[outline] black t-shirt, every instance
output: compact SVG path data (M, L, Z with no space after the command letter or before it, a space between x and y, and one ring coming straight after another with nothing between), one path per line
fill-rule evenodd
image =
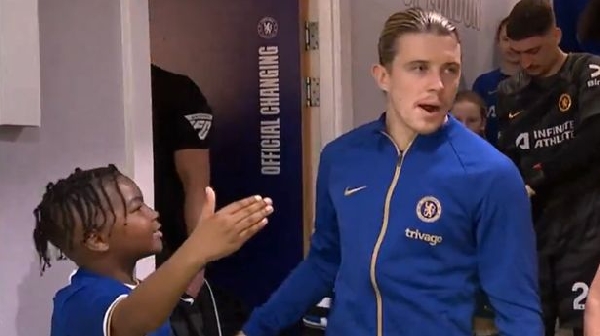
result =
M595 147L591 142L599 138L597 117L600 113L600 57L582 53L569 54L558 74L548 77L540 78L519 74L500 83L498 90L498 104L496 108L500 124L499 149L509 156L519 167L526 182L535 171L534 167L538 166L548 173L552 183L541 184L536 191L540 199L554 198L563 193L563 187L571 187L580 182L589 184L589 177L596 174L595 169L599 160L598 153L589 151L590 147ZM584 154L587 165L582 165ZM569 167L578 167L575 171Z
M175 168L174 155L176 151L186 149L208 149L210 139L213 115L206 99L198 87L189 77L168 72L152 64L151 71L153 118L154 164L155 202L156 210L160 212L161 229L166 247L166 252L172 252L178 248L187 237L187 233L184 216L184 189Z

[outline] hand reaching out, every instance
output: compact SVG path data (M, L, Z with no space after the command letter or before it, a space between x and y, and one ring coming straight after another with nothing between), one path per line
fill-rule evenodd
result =
M216 201L216 197L212 188L206 187L206 199L203 206L200 217L200 222L193 231L190 238L196 241L198 248L206 259L206 262L218 260L236 251L249 239L262 229L268 222L267 217L274 211L271 199L258 196L252 196L230 204L215 212Z

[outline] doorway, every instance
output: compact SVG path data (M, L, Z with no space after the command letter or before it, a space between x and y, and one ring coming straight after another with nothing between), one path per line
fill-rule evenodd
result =
M185 76L195 83L212 110L212 117L199 116L203 111L185 111L192 119L200 137L209 127L210 183L217 193L217 208L241 198L255 194L271 197L274 201L275 210L266 229L247 243L240 251L225 259L214 263L207 268L207 277L220 287L244 301L250 308L264 302L293 268L302 260L306 235L305 212L312 208L311 152L305 145L310 142L310 110L306 108L304 96L304 17L306 10L299 1L294 6L277 0L239 1L182 0L178 1L149 0L151 60L153 64L168 72ZM155 165L155 184L163 177Z

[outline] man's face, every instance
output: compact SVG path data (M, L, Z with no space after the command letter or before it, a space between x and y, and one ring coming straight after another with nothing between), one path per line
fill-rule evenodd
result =
M506 34L506 23L500 28L500 33L498 37L498 48L502 58L504 60L511 63L515 63L519 62L519 55L514 52L510 47L510 41Z
M447 114L451 107L459 85L461 70L461 49L456 37L452 35L444 36L428 33L411 33L399 37L396 42L396 55L392 63L387 68L381 65L374 66L373 74L380 88L387 93L387 104L388 112L396 119L417 134L428 134L436 131L443 123Z
M556 59L557 51L559 50L560 32L558 28L551 29L551 31L544 35L531 37L519 40L509 40L510 49L519 57L519 61L522 68L526 73L532 76L542 76L549 72L552 68Z

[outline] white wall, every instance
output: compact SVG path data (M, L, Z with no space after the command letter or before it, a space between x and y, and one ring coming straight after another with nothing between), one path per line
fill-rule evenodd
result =
M16 125L39 126L40 122L40 82L39 39L38 0L21 0L17 1L0 1L0 74L0 125Z
M39 1L41 68L41 128L0 127L0 292L0 328L2 336L27 336L48 335L53 295L58 288L65 285L73 265L69 262L58 262L41 277L31 235L34 224L32 211L39 201L46 184L68 174L76 167L86 168L114 163L130 173L138 180L144 192L152 197L152 148L149 139L151 121L147 35L147 6L144 1L136 0L134 6L128 1L82 0ZM133 51L127 46L122 48L122 41L143 40L147 42L137 43ZM127 62L123 55L134 58L135 62ZM122 30L122 21L131 25ZM123 13L130 15L128 20L123 21Z
M440 11L455 22L461 35L463 56L463 70L465 83L469 88L478 74L492 70L494 61L494 37L496 28L501 19L508 15L513 5L519 0L490 1L486 0L351 0L351 23L353 103L353 117L354 125L360 125L377 117L384 109L384 99L382 94L377 88L370 74L370 66L377 61L377 43L379 34L387 17L397 11L415 6ZM447 4L454 4L459 10L457 11ZM468 14L459 9L469 8ZM477 12L478 16L469 14Z

